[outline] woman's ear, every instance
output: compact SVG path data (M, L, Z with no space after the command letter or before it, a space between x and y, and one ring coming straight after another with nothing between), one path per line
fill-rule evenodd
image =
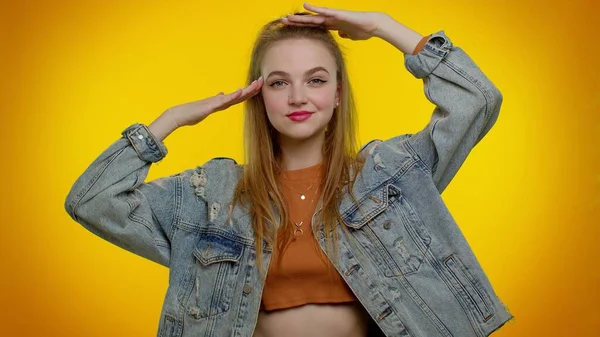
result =
M339 105L341 98L341 93L342 87L341 89L341 84L338 84L337 86L335 98L335 106L337 107Z

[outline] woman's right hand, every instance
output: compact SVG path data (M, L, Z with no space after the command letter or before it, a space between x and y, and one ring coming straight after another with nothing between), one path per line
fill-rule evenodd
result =
M243 89L239 89L231 93L227 94L220 93L214 96L169 108L165 113L169 115L175 123L176 127L191 126L199 123L212 113L224 110L232 106L242 102L251 97L259 93L264 82L262 76Z
M262 76L243 89L239 89L231 93L227 94L220 93L214 96L169 108L153 122L149 125L149 129L155 137L161 140L165 138L176 129L183 126L191 126L199 123L212 113L226 109L233 105L240 103L253 96L259 93L264 83Z

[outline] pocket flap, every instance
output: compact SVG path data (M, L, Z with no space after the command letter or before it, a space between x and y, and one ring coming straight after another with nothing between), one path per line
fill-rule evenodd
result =
M344 220L347 226L353 228L357 229L363 226L386 209L388 206L389 197L396 194L399 194L399 189L393 185L387 184L368 193L359 201L359 207L354 207L350 208L350 212L346 212L344 215Z
M243 252L243 244L225 234L209 232L209 233L202 234L192 254L204 265L209 265L218 262L230 261L236 263L240 260Z

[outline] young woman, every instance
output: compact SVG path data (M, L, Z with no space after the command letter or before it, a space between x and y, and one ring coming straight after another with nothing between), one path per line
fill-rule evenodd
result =
M99 156L73 185L64 205L72 218L99 236L119 246L170 268L169 282L157 336L323 336L334 337L395 336L488 336L512 317L498 297L440 196L471 150L495 123L503 96L470 58L441 31L424 37L382 13L345 11L305 5L312 13L298 13L267 23L254 44L246 88L170 108L148 126L137 123L123 130L122 136ZM344 38L359 40L380 37L404 53L406 69L424 82L427 98L437 106L424 130L383 141L372 141L357 151L355 137L355 108L345 62L332 30ZM214 158L202 166L144 184L150 165L164 158L168 152L162 140L179 127L195 125L209 115L245 101L246 165L227 158Z

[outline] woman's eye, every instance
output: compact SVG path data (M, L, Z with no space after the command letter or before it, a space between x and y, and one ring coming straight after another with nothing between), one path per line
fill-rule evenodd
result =
M284 85L286 83L280 80L276 80L278 81L275 81L268 85L271 87L279 87ZM314 84L320 84L328 82L326 81L318 78L314 78L309 81L309 83Z
M285 82L279 81L275 81L268 86L272 87L281 86L278 84L282 84Z

